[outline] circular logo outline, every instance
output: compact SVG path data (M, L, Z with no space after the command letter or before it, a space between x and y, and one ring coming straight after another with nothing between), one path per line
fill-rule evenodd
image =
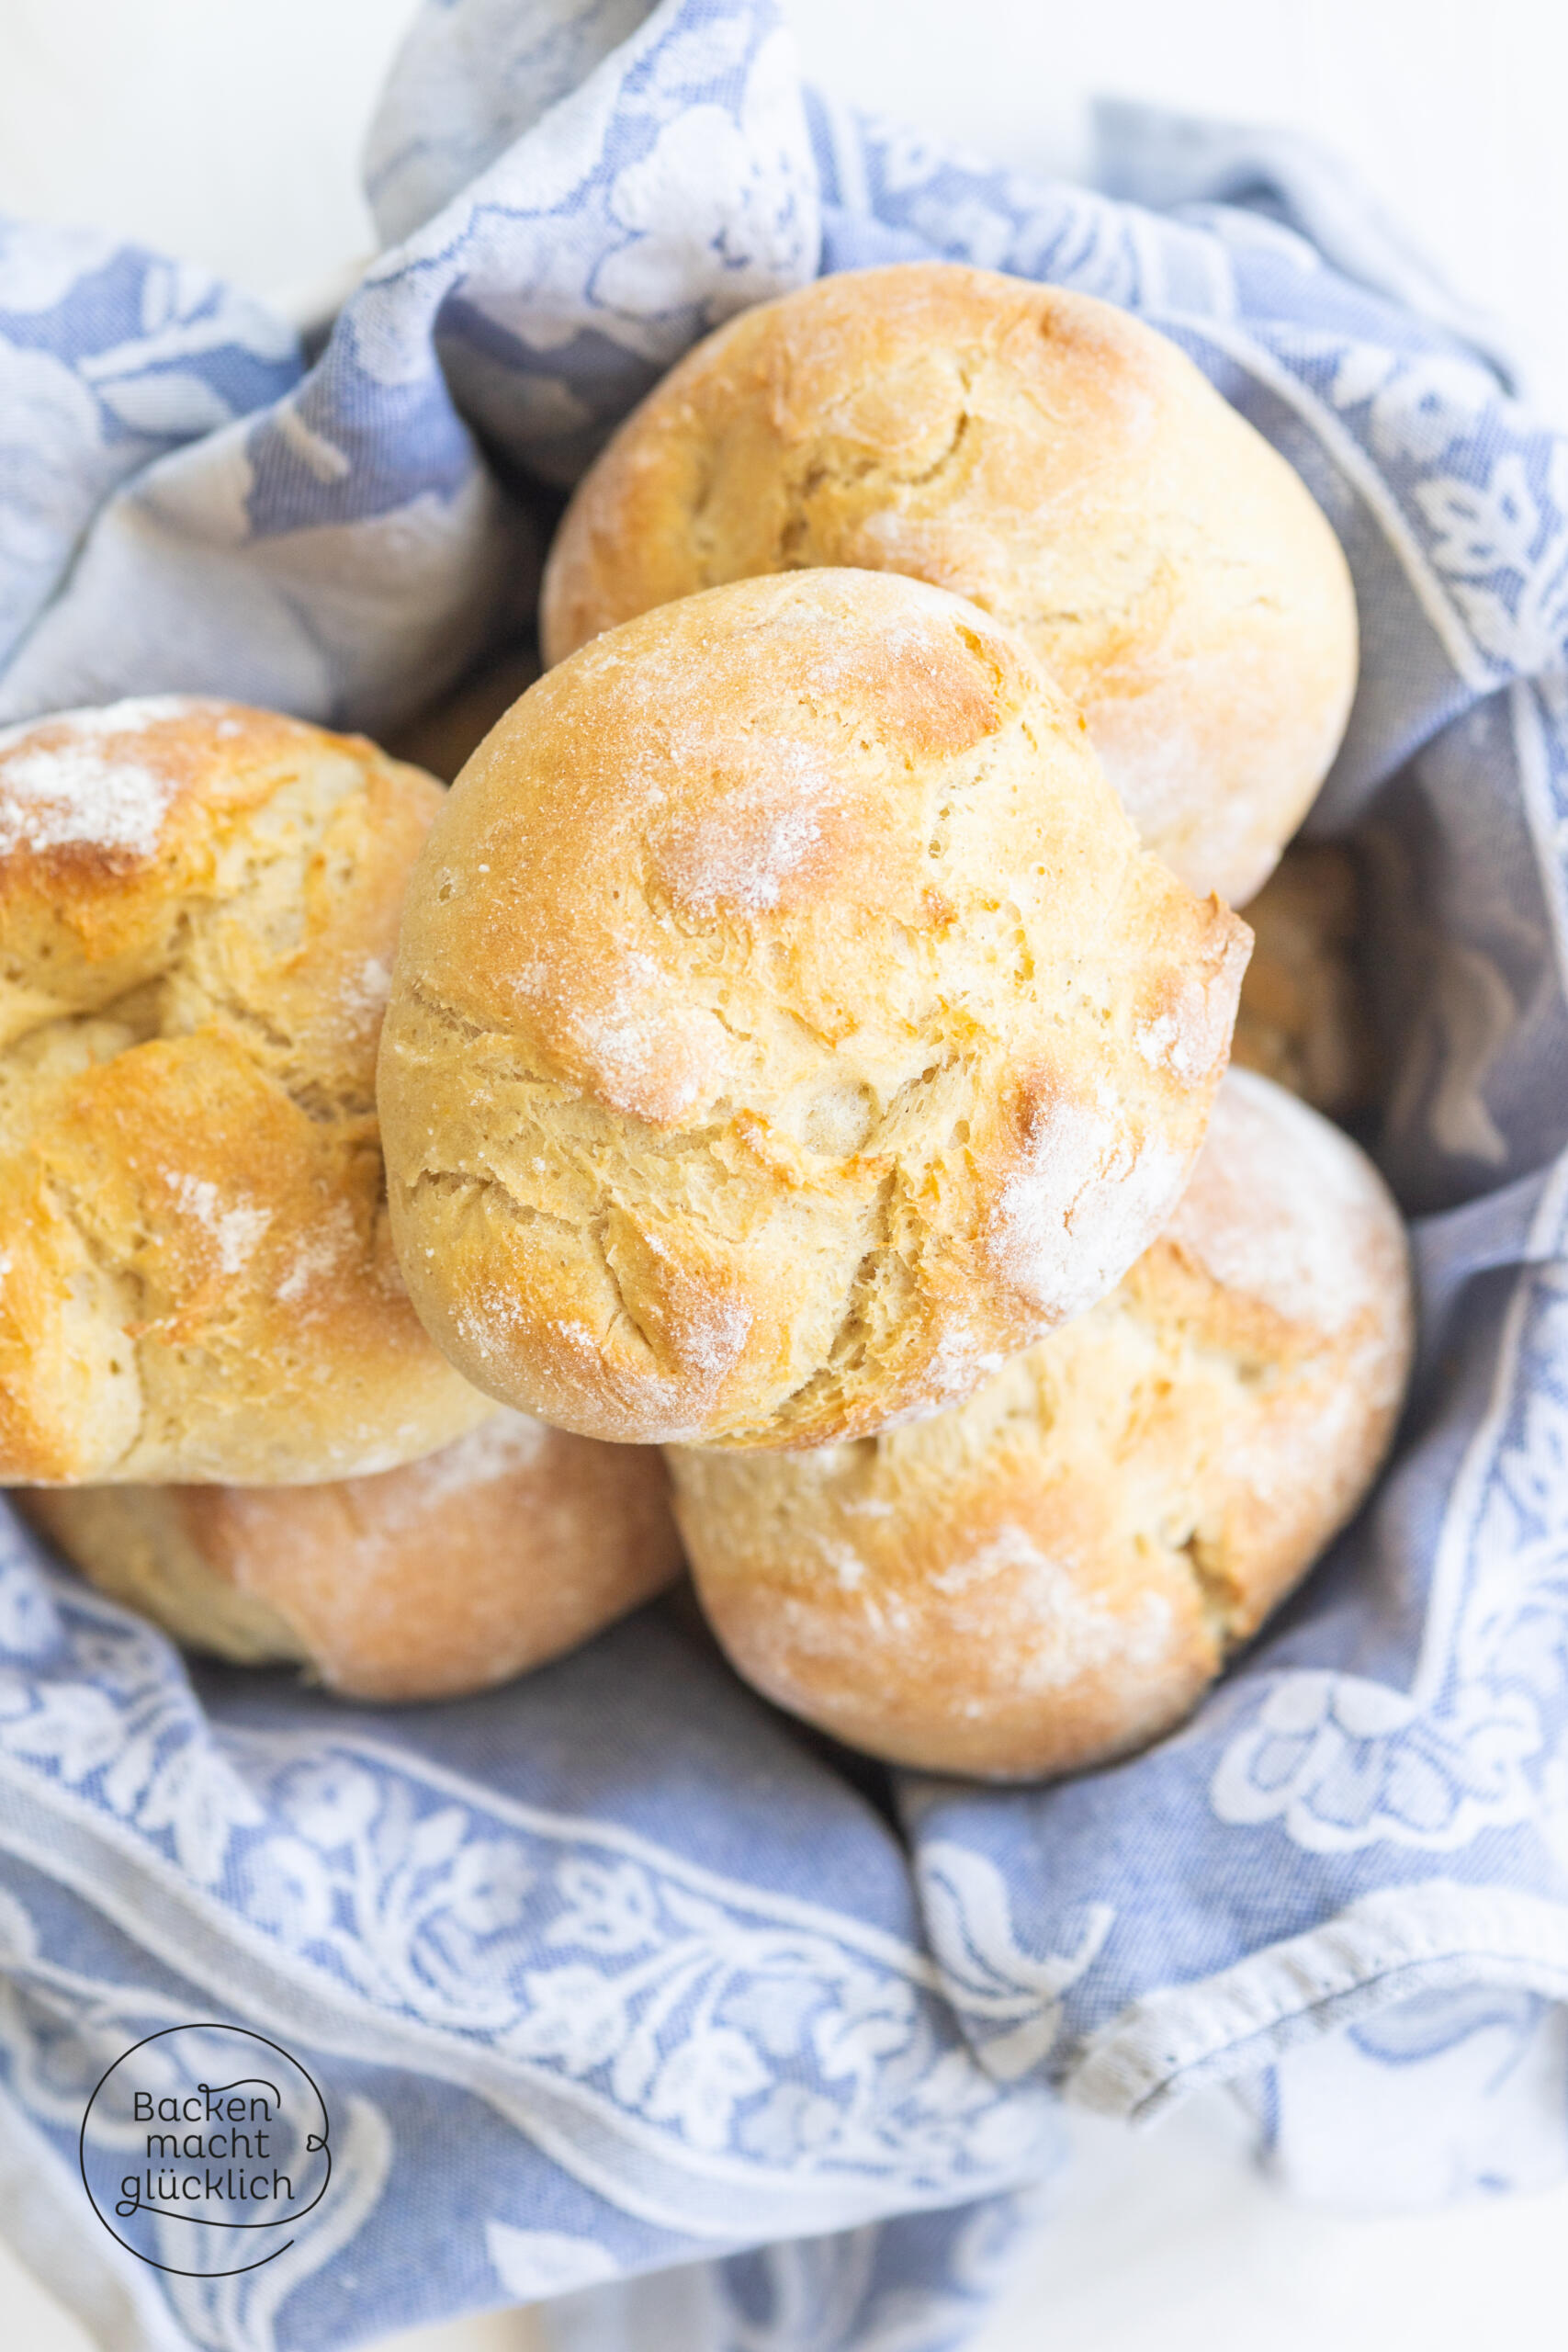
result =
M243 2036L277 2052L308 2081L321 2112L321 2132L305 2134L306 2152L323 2154L326 2172L320 2188L310 2201L284 2218L250 2222L220 2221L139 2204L132 2211L158 2211L163 2218L183 2221L195 2225L238 2231L287 2228L311 2211L326 2194L332 2177L330 2119L322 2092L308 2068L284 2046L252 2029L211 2019L189 2021L146 2035L120 2053L99 2078L85 2106L78 2141L79 2167L85 2194L96 2218L114 2240L139 2259L169 2274L202 2278L239 2276L265 2266L292 2246L293 2237L254 2261L225 2270L193 2270L157 2260L123 2237L99 2206L88 2176L85 2158L87 2130L93 2108L106 2083L136 2052L174 2033L212 2031ZM237 2077L232 2085L196 2084L197 2093L215 2096L245 2081L260 2082L265 2077ZM266 2087L275 2091L280 2109L284 2101L269 2081Z

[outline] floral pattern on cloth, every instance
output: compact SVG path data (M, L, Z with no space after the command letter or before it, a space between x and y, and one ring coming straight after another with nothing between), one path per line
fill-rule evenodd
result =
M14 1521L0 1543L0 2155L7 2229L102 2340L158 2352L303 2352L497 2303L542 2300L557 2352L948 2352L985 2312L1031 2199L1062 2154L1059 2100L1146 2115L1205 2081L1236 2087L1280 2177L1361 2209L1541 2185L1568 2163L1568 451L1522 404L1502 341L1302 141L1117 107L1104 113L1099 187L1034 182L803 90L774 0L426 0L391 75L366 158L383 251L313 358L259 306L200 273L96 236L8 222L0 232L0 721L128 692L216 690L343 724L382 726L527 626L544 511L662 368L713 322L826 270L937 254L1077 288L1134 309L1168 333L1303 474L1347 547L1362 614L1363 676L1347 743L1309 824L1358 854L1390 1085L1374 1148L1413 1222L1422 1352L1401 1442L1370 1509L1186 1727L1144 1757L1056 1787L1007 1791L851 1772L752 1700L695 1639L657 1608L507 1691L404 1714L345 1708L278 1677L185 1668L163 1638L82 1589ZM73 2154L87 2089L130 2041L214 2009L295 2048L327 2090L339 2163L288 2256L246 2278L164 2275L125 2256L84 2209Z

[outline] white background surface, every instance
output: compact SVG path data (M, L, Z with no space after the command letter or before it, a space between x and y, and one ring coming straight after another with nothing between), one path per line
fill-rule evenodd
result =
M807 72L842 96L941 130L1019 166L1071 171L1084 158L1086 96L1101 89L1244 119L1290 121L1339 148L1469 294L1504 314L1530 359L1539 402L1568 422L1568 16L1554 0L793 0ZM257 291L293 302L368 250L370 229L355 187L356 153L383 71L412 10L412 0L0 0L0 209L100 223L222 269ZM1568 2340L1568 2191L1441 2216L1359 2222L1287 2205L1245 2167L1243 2133L1225 2100L1213 2096L1136 2140L1109 2125L1082 2124L1078 2160L1010 2298L972 2349L978 2352L1551 2352ZM86 2339L10 2258L0 2253L0 2341L8 2352L85 2352ZM524 2352L536 2338L516 2313L398 2338L398 2352Z
M1538 353L1542 388L1568 415L1568 17L1560 0L788 0L807 74L841 96L960 138L999 161L1069 172L1083 160L1085 96L1103 90L1247 120L1290 121L1339 148L1468 291L1503 312ZM413 0L0 0L0 206L104 223L221 268L261 293L309 283L367 247L370 232L355 177L358 145L386 65L412 11Z

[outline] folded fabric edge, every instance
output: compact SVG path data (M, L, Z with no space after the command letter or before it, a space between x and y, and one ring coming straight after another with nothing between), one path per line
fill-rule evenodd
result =
M1362 172L1332 144L1290 124L1248 123L1108 94L1097 94L1089 101L1089 182L1115 198L1168 214L1192 205L1218 204L1283 220L1344 277L1433 322L1471 347L1515 397L1528 395L1527 369L1509 323L1448 279L1438 262L1374 192Z
M1438 1879L1364 1896L1320 1928L1269 1946L1211 1978L1137 2001L1089 2039L1066 2080L1063 2094L1072 2105L1141 2123L1150 2121L1191 2091L1257 2070L1287 2050L1421 1993L1448 1991L1476 1984L1529 1991L1568 2001L1568 1906L1505 1889L1478 1889Z
M133 2257L122 2255L106 2231L100 2247L82 2226L83 2190L79 2177L68 2168L9 2093L0 2087L0 2210L6 2215L6 2238L14 2256L44 2290L67 2309L104 2352L190 2352L190 2337L174 2324L150 2273Z
M647 2346L681 2346L681 2352L953 2352L968 2341L1050 2212L1044 2194L1033 2187L1004 2199L961 2205L936 2215L904 2215L823 2238L776 2242L744 2252L739 2259L750 2275L743 2288L723 2256L589 2286L534 2305L534 2322L546 2352L647 2352ZM879 2260L892 2237L932 2221L955 2225L937 2278L878 2281ZM770 2320L757 2319L758 2303L770 2308Z
M964 2177L784 2178L775 2167L765 2181L741 2177L618 2109L613 2112L585 2085L394 2011L377 2011L269 1946L254 1929L224 1922L199 1894L180 1910L185 1940L175 1964L189 1985L233 2003L230 1987L245 1981L244 2024L282 2037L297 2034L322 2057L404 2070L481 2099L568 2175L619 2210L688 2244L707 2240L725 2252L753 2243L752 2219L760 2193L773 2199L771 2237L810 2236L1007 2192L1038 2179L1050 2155L1043 2142L1053 2103L1040 2091L1027 2140ZM145 1949L158 1949L153 1916L174 1917L181 1900L173 1871L148 1862L117 1826L85 1821L80 1807L45 1808L17 1773L0 1771L6 1825L0 1863L8 1852L51 1879Z

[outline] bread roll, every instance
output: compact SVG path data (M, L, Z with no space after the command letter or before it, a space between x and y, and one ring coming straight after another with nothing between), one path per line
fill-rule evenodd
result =
M1332 530L1298 476L1164 335L1094 298L953 264L918 263L832 276L735 318L685 356L624 424L577 490L547 562L541 615L545 659L556 662L603 629L671 598L743 576L829 564L906 572L964 594L1022 632L1060 686L1084 708L1102 765L1146 842L1193 888L1240 904L1258 888L1318 788L1342 737L1357 675L1356 611L1348 570Z
M500 1683L572 1647L671 1583L681 1563L663 1467L655 1452L595 1445L520 1415L493 1413L479 1429L416 1464L378 1476L305 1487L134 1487L27 1491L17 1497L25 1511L101 1589L147 1615L188 1646L247 1666L298 1661L343 1695L386 1702L451 1698Z
M389 1247L373 1090L376 1047L405 880L442 794L430 777L389 762L369 743L227 703L166 696L64 715L0 734L0 1482L298 1481L382 1469L428 1452L477 1424L491 1409L430 1345L410 1306Z
M738 583L663 608L607 634L543 678L485 740L437 819L411 885L381 1057L379 1089L397 1249L419 1313L460 1371L500 1400L601 1439L796 1447L860 1434L962 1396L1017 1347L1100 1297L1158 1230L1185 1184L1224 1057L1247 933L1225 908L1197 900L1138 845L1068 707L1017 638L961 600L907 579L829 570Z
M1055 1775L1127 1754L1181 1721L1236 1645L1250 1636L1361 1502L1389 1442L1402 1397L1411 1343L1411 1299L1404 1228L1380 1178L1349 1139L1269 1080L1233 1070L1223 1087L1190 1188L1165 1232L1111 1298L1010 1363L962 1408L863 1442L785 1458L671 1451L678 1513L703 1607L737 1668L774 1702L855 1746L905 1765L1007 1780Z
M1357 871L1349 853L1337 843L1292 844L1261 893L1247 904L1247 919L1255 934L1254 951L1244 978L1232 1051L1233 1061L1273 1079L1326 1114L1342 1120L1371 1109L1378 1098L1379 1058L1371 1014L1356 961L1359 908Z

